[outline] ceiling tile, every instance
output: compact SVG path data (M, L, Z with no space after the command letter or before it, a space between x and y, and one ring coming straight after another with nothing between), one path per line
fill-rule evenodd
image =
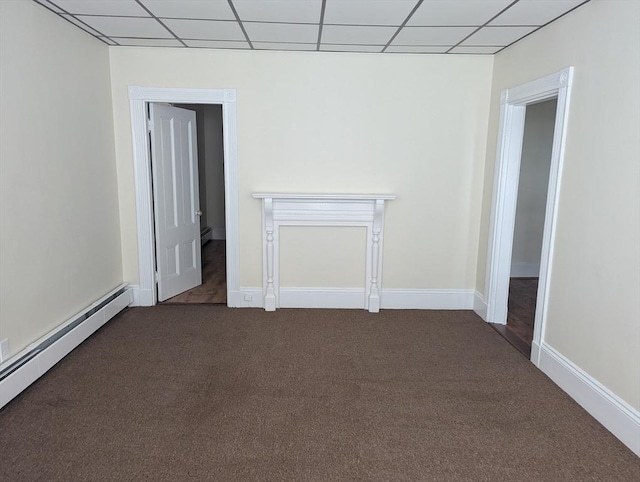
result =
M49 0L53 3L65 10L69 13L79 15L93 15L134 16L149 17L149 14L133 0L93 0L89 1L85 0Z
M267 1L247 0L232 0L241 21L256 21L280 22L303 23L319 23L321 12L322 0L271 0Z
M99 32L98 32L94 29L93 29L79 21L79 20L71 15L66 14L62 14L61 16L70 22L82 29L92 34L92 35L99 36L103 34Z
M538 27L484 27L467 39L460 45L467 46L505 46L512 43L536 29Z
M162 47L184 47L178 40L174 39L152 39L130 38L116 38L115 40L122 46L139 46Z
M382 45L347 45L327 44L323 44L319 47L321 51L346 52L365 52L378 53L382 51L383 47Z
M312 51L316 50L316 44L285 43L252 42L254 49L263 50L285 50L308 51Z
M160 17L203 19L234 20L236 19L227 1L180 0L142 0L142 2L155 16Z
M394 45L388 47L385 51L385 53L434 53L434 54L447 52L451 47L451 45L445 46L392 46Z
M371 0L327 0L325 9L324 22L326 24L374 25L387 25L400 26L405 20L418 1L416 0L376 0L372 2Z
M240 42L234 41L221 41L199 40L184 40L188 47L201 48L228 49L250 49L249 44L245 41Z
M271 23L252 23L248 22L243 24L251 41L281 42L290 43L316 43L318 36L318 25L295 24Z
M181 38L209 40L245 40L245 37L239 25L236 21L193 20L178 19L163 19L163 21L171 31Z
M392 45L455 45L475 30L475 27L404 27L393 41Z
M397 29L396 27L372 26L346 26L324 25L322 32L322 43L343 44L362 44L385 45L392 37Z
M450 53L459 54L493 54L502 49L503 47L497 46L499 47L491 46L459 46L452 49Z
M59 7L47 0L37 0L37 2L48 8L49 8L58 13L64 13L62 9L59 8Z
M105 17L95 16L79 16L78 18L85 22L103 34L110 37L123 37L170 38L174 36L169 32L158 22L154 19L150 18Z
M484 24L514 1L511 0L425 0L407 23L408 26L460 26L464 25L473 26L479 26Z
M489 24L491 25L543 25L551 21L573 8L585 2L585 0L521 0Z

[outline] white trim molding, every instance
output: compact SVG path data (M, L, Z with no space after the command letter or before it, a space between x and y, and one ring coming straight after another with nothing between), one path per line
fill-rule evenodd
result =
M640 456L640 412L629 405L608 389L553 348L546 344L538 345L534 343L532 349L538 353L539 361L538 367L590 414L637 455Z
M387 309L413 309L436 310L467 310L472 309L474 291L462 289L382 289L382 308Z
M487 315L487 307L485 299L483 295L477 291L474 292L473 307L473 311L484 320L486 321Z
M485 291L486 311L485 321L500 324L506 323L514 228L525 116L527 105L557 97L557 104L545 218L534 329L534 341L539 345L543 342L549 291L549 280L551 275L559 196L573 74L573 68L569 67L551 75L502 91L491 218L489 230ZM537 359L531 358L536 365Z
M139 270L139 284L135 302L140 306L151 306L156 304L157 298L155 279L155 253L151 172L151 159L148 145L147 112L147 105L152 102L204 104L215 104L222 105L223 117L223 139L225 190L225 219L227 278L228 300L232 298L231 293L239 290L239 235L237 147L237 130L236 91L232 89L200 89L162 88L132 86L128 88L130 104L135 182Z
M262 199L264 309L270 312L281 306L279 279L279 230L281 226L348 226L365 227L367 231L367 238L365 272L365 287L362 291L363 296L358 306L373 312L378 312L380 308L384 222L384 202L395 199L395 195L383 194L305 194L283 193L252 193L253 198ZM293 296L285 296L285 301L297 298ZM336 299L334 303L338 304L344 301Z
M81 343L121 311L132 303L133 297L132 290L127 285L123 284L106 294L100 299L35 342L0 365L0 409L39 378Z

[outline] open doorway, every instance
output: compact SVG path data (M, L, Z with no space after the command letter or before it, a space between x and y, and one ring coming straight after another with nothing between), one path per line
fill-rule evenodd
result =
M556 99L555 118L553 129L551 155L547 187L537 288L530 359L537 366L541 365L541 352L552 349L545 343L547 314L550 286L549 282L553 267L554 245L567 127L573 71L571 66L553 74L501 91L500 114L492 205L488 244L485 290L485 297L479 301L474 309L487 322L499 325L507 325L512 260L519 178L527 108L546 101Z
M506 325L491 324L499 333L526 357L530 357L533 338L536 306L549 179L557 103L557 97L526 106L525 120L518 185L509 285L508 306Z
M202 284L167 299L162 303L192 303L227 304L226 270L225 193L224 170L223 122L222 105L216 104L172 104L175 107L192 111L196 116L199 200L201 260L200 264ZM152 155L151 163L155 162Z
M225 221L226 277L227 307L247 306L246 296L241 293L239 285L239 228L237 146L237 118L236 91L232 89L201 89L128 86L131 119L135 181L139 279L137 285L132 284L135 306L153 306L159 301L156 287L157 265L154 229L154 214L151 165L149 145L149 131L150 125L147 114L147 108L150 103L183 104L213 104L222 106L224 146ZM194 237L200 239L199 228Z

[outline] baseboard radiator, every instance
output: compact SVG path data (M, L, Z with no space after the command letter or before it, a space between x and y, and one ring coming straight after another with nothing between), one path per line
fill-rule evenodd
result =
M0 365L0 409L45 373L87 338L122 310L131 304L133 299L132 290L124 283L113 290L42 338L32 344Z

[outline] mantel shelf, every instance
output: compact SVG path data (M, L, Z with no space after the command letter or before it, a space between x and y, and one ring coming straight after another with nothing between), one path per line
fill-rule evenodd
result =
M380 200L394 200L397 196L390 194L341 194L321 193L315 194L303 193L252 193L252 197L258 199L268 199L309 200L330 200L334 201L347 200L361 200L365 201Z

